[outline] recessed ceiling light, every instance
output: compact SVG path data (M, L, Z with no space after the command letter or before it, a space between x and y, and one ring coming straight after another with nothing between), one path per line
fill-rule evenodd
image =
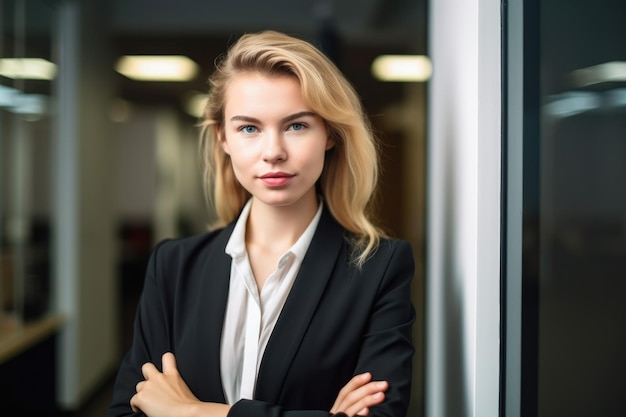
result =
M151 56L145 55L122 56L118 61L115 67L116 71L129 78L142 81L188 81L194 78L198 71L198 65L186 56L174 55Z
M39 94L20 94L14 106L11 111L14 113L32 117L30 120L34 120L40 116L47 113L49 105L49 99L47 96Z
M49 61L41 58L2 58L0 61L0 75L8 78L17 79L46 80L52 80L56 74L56 65Z
M411 82L422 82L426 81L430 78L432 71L432 66L429 58L422 55L381 55L373 61L371 69L374 76L378 79L382 81Z
M14 106L18 96L21 93L16 89L0 85L0 108L10 108Z

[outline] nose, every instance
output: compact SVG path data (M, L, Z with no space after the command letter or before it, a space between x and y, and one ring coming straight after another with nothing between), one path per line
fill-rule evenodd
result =
M284 144L283 138L281 134L276 132L269 132L268 130L267 134L262 157L264 161L270 163L274 163L278 161L284 161L287 157L287 153Z

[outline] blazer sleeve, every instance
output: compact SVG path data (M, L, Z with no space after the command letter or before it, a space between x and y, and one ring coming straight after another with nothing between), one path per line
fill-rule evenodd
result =
M163 290L157 280L157 256L162 247L167 241L161 241L152 252L145 275L144 286L135 317L132 345L123 358L116 377L112 401L107 411L107 417L138 416L145 416L142 412L134 413L130 406L130 398L136 393L136 384L144 379L141 370L142 365L148 361L160 367L162 353L170 350L169 341L170 328L167 313L170 310L163 296Z
M414 274L414 259L410 244L405 241L394 241L388 251L390 253L370 315L355 373L371 372L374 380L387 380L389 384L385 400L381 405L372 408L369 417L405 417L407 412L412 382L412 364L414 352L413 335L412 331L416 316L414 307L411 300L411 285ZM378 250L385 250L384 246Z

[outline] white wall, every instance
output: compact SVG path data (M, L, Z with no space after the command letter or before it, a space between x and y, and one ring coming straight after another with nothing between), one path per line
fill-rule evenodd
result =
M115 134L113 139L115 147L115 157L113 174L115 178L115 196L116 216L118 220L133 221L146 221L150 222L154 219L155 196L157 184L157 173L155 153L155 112L141 111L128 103L130 110L128 115L125 119L115 123Z
M182 117L174 107L160 106L150 106L128 103L129 112L124 119L117 122L115 128L115 210L118 221L138 221L152 224L154 231L153 243L167 237L173 237L182 232L178 228L180 220L184 220L193 233L207 230L209 219L203 190L201 166L199 151L199 128L186 118Z
M433 63L433 75L430 85L429 97L427 199L427 273L426 392L426 417L462 416L493 417L498 416L499 378L499 348L500 188L500 2L496 0L436 0L430 4L429 54Z

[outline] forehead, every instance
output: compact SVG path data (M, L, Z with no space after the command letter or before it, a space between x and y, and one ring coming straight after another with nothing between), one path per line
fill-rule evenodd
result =
M286 74L265 74L257 72L244 72L236 75L229 82L225 91L224 102L224 110L226 114L234 112L268 110L286 110L295 107L303 109L308 107L303 96L299 80L294 76Z
M294 89L300 89L300 84L298 78L294 75L279 73L281 74L267 74L259 72L239 72L231 78L226 87L225 94L226 100L230 94L245 92L263 87L272 88L282 88L288 86Z

